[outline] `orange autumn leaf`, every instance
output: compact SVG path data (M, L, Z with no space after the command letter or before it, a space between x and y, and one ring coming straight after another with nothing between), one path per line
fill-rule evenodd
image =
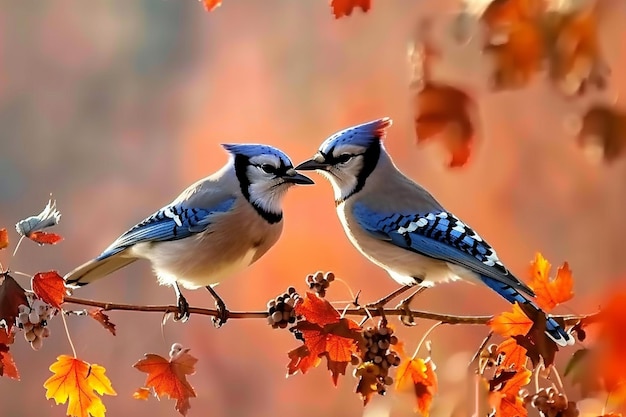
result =
M503 355L503 359L499 362L499 366L504 369L513 369L518 370L525 368L527 360L527 350L523 347L519 345L515 339L509 338L496 347L496 351L498 355Z
M105 314L102 308L93 308L88 311L88 315L97 321L107 330L115 336L116 334L116 325L110 321L108 315Z
M434 372L435 366L430 358L424 359L419 358L413 359L408 358L401 363L396 373L397 382L396 383L396 389L401 390L413 389L416 396L416 408L424 417L428 417L433 398L437 391L438 387L438 383L436 375Z
M360 7L363 12L367 12L371 6L371 0L331 0L330 5L332 9L332 12L336 19L346 16L350 16L353 11L356 7Z
M340 317L339 312L326 300L308 291L303 299L295 307L296 314L303 316L304 320L293 326L296 331L300 332L304 340L304 345L292 350L288 354L290 361L287 366L289 376L299 371L304 374L310 369L319 365L322 357L326 357L328 369L331 373L333 383L337 385L339 375L345 375L347 365L351 360L352 355L357 352L357 347L360 343L364 343L359 325L352 320Z
M98 395L117 395L113 389L110 380L105 376L106 369L100 365L90 364L79 359L62 354L49 368L53 374L44 384L47 399L53 398L57 404L68 402L67 415L74 417L104 417L106 409Z
M208 12L210 12L214 10L218 7L221 6L222 1L220 0L202 0L205 8Z
M1 230L0 228L0 249L4 249L8 247L9 243L8 233L6 228L2 228Z
M35 274L31 281L31 286L34 293L42 300L48 304L58 309L60 309L64 299L66 289L64 279L55 271L49 271L45 272L42 272Z
M506 338L517 335L525 335L531 328L534 322L528 318L524 313L518 303L515 303L512 308L512 312L504 312L490 319L488 324L494 332Z
M549 275L551 264L539 253L537 253L534 260L531 264L530 270L531 280L528 284L536 293L536 302L544 311L549 312L559 304L569 300L573 297L573 279L567 262L564 263L562 267L558 268L556 278L550 279Z
M150 395L151 391L149 388L143 387L139 387L133 394L133 398L139 400L148 400L148 399Z
M524 405L523 401L519 394L520 389L528 384L531 378L532 372L526 368L518 371L511 378L507 377L506 382L497 385L499 389L492 391L489 396L489 403L495 410L496 417L526 417L528 412ZM496 375L494 379L497 379L499 375ZM509 371L502 371L503 373Z
M189 349L181 349L172 352L170 360L168 360L159 355L153 354L145 354L144 358L135 363L133 366L140 371L148 374L145 383L146 387L153 388L158 398L166 395L171 398L176 400L175 408L181 415L185 416L190 408L189 398L196 397L194 389L187 380L187 375L193 375L195 372L195 366L197 359L188 353Z

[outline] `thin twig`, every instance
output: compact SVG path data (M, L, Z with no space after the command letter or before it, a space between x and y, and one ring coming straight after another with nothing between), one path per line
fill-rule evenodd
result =
M173 313L178 311L178 307L174 305L138 305L98 301L73 297L65 297L65 303L96 307L101 308L106 311L120 310L123 311L134 311L168 313ZM439 321L448 324L485 325L493 316L465 316L445 314L416 310L410 310L415 317L428 320ZM362 308L351 308L344 311L345 315L360 316L366 316L370 315L373 317L383 314L387 316L399 316L406 313L404 310L391 308L378 310L366 311ZM229 319L263 319L268 317L268 311L229 311ZM577 316L571 315L551 316L555 318L563 319L566 325L572 325L583 319L587 319L591 317L595 317L598 313ZM218 313L216 309L194 307L190 307L189 312L193 314L217 317Z

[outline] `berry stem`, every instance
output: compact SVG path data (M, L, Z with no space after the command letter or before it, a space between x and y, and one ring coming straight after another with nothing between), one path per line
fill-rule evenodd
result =
M443 321L439 321L432 326L425 332L420 341L411 359L415 359L422 345L426 340L426 339L435 328L444 323Z
M12 257L16 257L15 256L25 236L21 236L17 243L15 248L12 254Z
M355 300L356 298L354 293L351 288L346 281L340 278L335 278L334 281L339 282L340 282L345 286L349 293L351 298L351 300Z
M61 315L65 330L67 338L73 353L74 358L77 358L77 356L75 348L70 335L69 330L63 310L61 310Z

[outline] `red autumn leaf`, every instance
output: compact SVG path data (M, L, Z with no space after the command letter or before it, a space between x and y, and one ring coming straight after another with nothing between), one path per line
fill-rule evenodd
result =
M173 354L169 360L155 354L144 354L145 358L140 360L132 366L142 372L148 373L146 380L146 387L153 388L158 398L166 395L171 398L176 400L176 410L184 416L190 408L190 404L189 399L197 396L194 390L187 380L187 375L193 375L195 372L195 366L197 359L188 353L189 349L181 349Z
M295 308L296 314L303 316L304 320L297 323L293 328L302 334L305 344L289 352L288 376L300 371L304 374L310 369L319 365L322 357L326 357L328 369L331 373L333 383L337 385L339 375L345 375L347 365L351 360L352 355L357 352L357 347L360 343L364 343L360 326L352 320L340 317L339 312L326 300L319 297L315 293L307 292L303 300L298 303Z
M336 19L346 16L350 16L352 12L356 7L360 7L363 12L367 12L371 6L371 0L331 0L330 3L332 10L332 12Z
M9 351L9 347L4 344L0 344L0 376L2 376L17 380L20 379L18 370L17 369L11 353Z
M31 281L31 286L34 293L46 303L58 309L60 309L64 299L66 290L64 279L55 271L48 271L46 272L42 272L35 274Z
M416 408L424 417L428 417L433 398L437 391L438 387L438 383L436 375L434 372L435 366L430 358L424 359L418 358L414 359L408 358L400 364L396 373L397 382L396 383L396 389L400 390L413 389L416 396Z
M8 233L6 228L2 228L1 230L0 228L0 249L4 249L8 247L9 243Z
M558 268L556 278L550 279L549 275L551 264L539 253L537 253L534 260L531 264L530 271L531 280L528 284L534 291L536 295L536 302L546 312L550 311L559 304L569 300L573 297L573 279L567 262L564 263L562 267Z
M4 321L9 332L15 324L16 318L19 313L19 305L29 305L25 291L8 273L0 273L0 321Z
M116 328L115 330L116 325L110 321L108 316L104 313L103 309L99 308L93 308L88 311L88 315L97 321L107 330L115 336L116 334Z
M134 399L143 400L148 400L149 396L150 396L151 390L148 388L144 387L140 387L133 393L133 397Z
M502 359L499 362L499 366L504 369L510 369L519 370L526 367L527 357L527 350L523 347L519 345L515 339L509 338L497 346L496 351L498 355L502 355Z
M519 394L520 389L529 383L531 378L532 372L527 369L523 369L516 372L515 375L507 375L505 383L495 384L489 384L497 389L489 393L489 403L495 410L496 417L526 417L528 412L524 405L523 401ZM501 377L502 373L509 371L502 370L494 376L494 379Z
M57 234L39 231L37 231L29 234L27 237L33 241L41 245L46 244L55 244L63 240L63 237Z
M489 320L488 324L495 333L507 338L516 335L524 335L530 330L533 325L533 321L527 317L520 307L518 303L515 303L512 308L512 312L504 312L496 316Z
M222 0L202 0L205 8L208 12L210 12L214 10L218 7L221 6Z

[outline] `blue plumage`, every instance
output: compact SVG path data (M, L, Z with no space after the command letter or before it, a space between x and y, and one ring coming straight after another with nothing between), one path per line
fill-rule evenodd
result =
M187 238L194 234L204 231L211 222L211 217L217 213L224 213L231 209L235 201L235 197L224 200L210 209L189 207L186 202L169 205L164 207L130 229L121 236L95 259L102 260L114 255L138 243L172 241Z

